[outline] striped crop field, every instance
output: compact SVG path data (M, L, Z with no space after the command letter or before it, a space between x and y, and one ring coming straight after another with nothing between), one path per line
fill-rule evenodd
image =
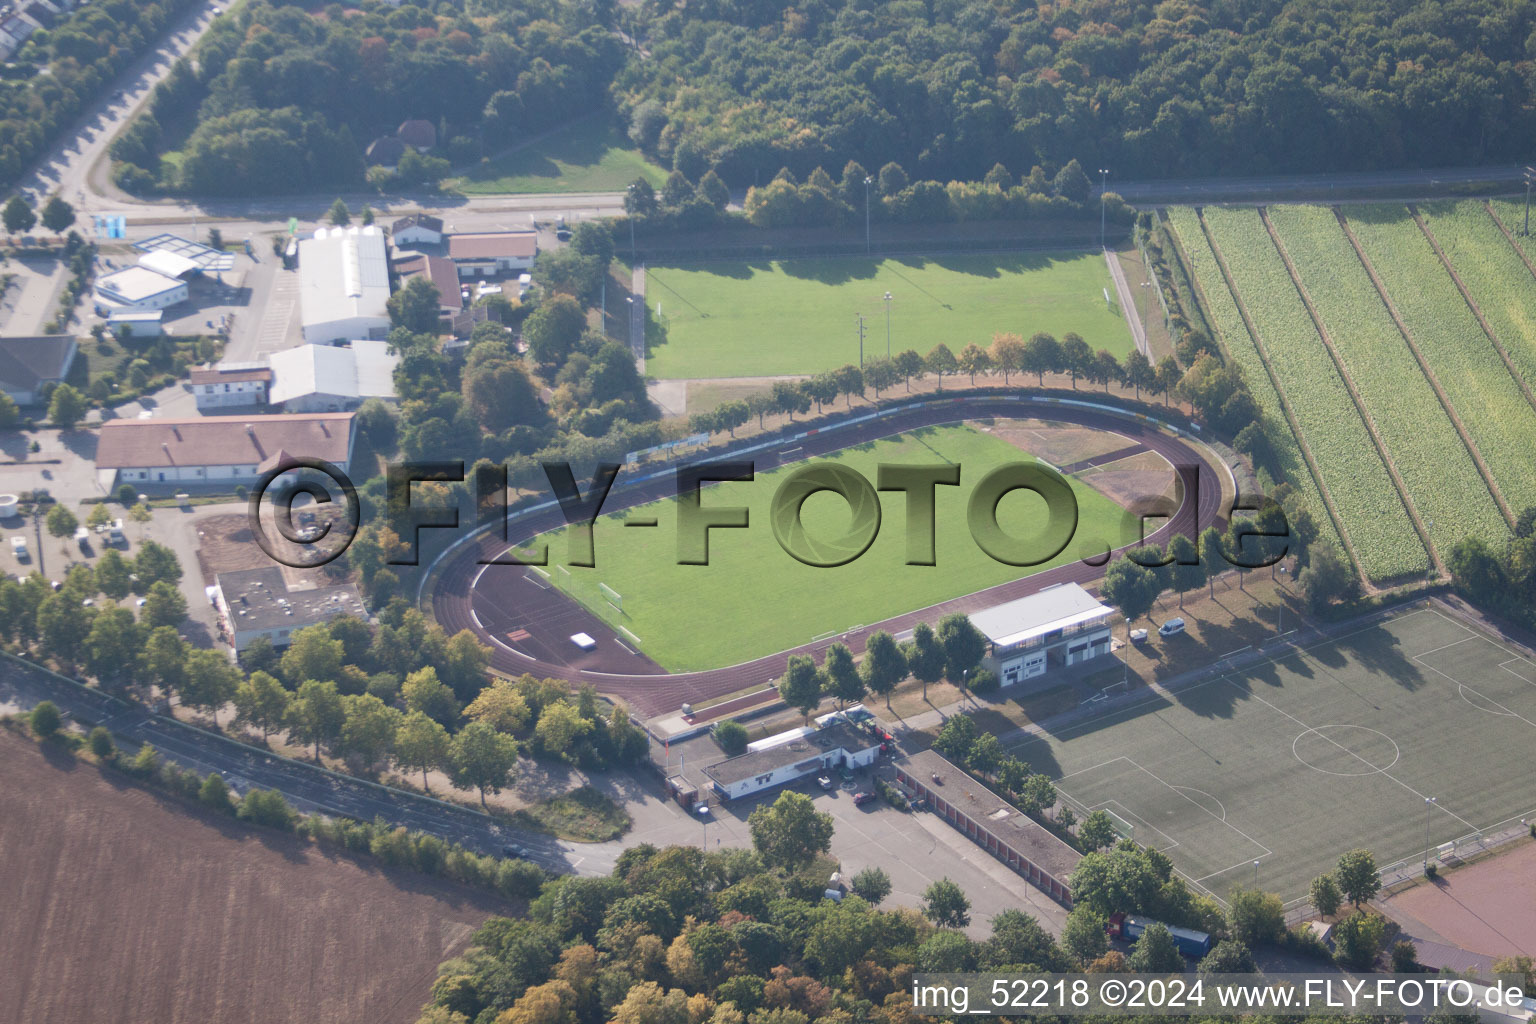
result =
M1445 556L1451 545L1471 537L1491 538L1505 531L1507 525L1469 453L1332 211L1324 207L1277 206L1270 209L1270 218L1327 333L1335 347L1390 460L1400 476L1422 524L1434 523L1428 534Z
M1283 478L1300 492L1322 536L1337 541L1338 535L1298 443L1284 414L1282 402L1226 284L1193 209L1185 206L1168 209L1169 220L1191 265L1190 269L1198 281L1213 325L1221 337L1217 339L1229 356L1242 370L1252 393L1262 406L1263 425Z
M1536 438L1536 413L1488 339L1426 239L1401 205L1347 207L1349 224L1427 362L1482 455L1507 503L1516 511L1536 504L1536 473L1530 453L1531 438ZM1495 541L1499 533L1484 538Z
M1530 301L1536 284L1527 268L1479 201L1425 203L1419 211L1459 276L1529 387L1536 388L1536 302Z
M1206 220L1232 274L1236 288L1262 336L1269 357L1359 557L1363 570L1372 581L1385 581L1426 572L1429 558L1415 531L1395 487L1262 222L1255 210L1205 209Z

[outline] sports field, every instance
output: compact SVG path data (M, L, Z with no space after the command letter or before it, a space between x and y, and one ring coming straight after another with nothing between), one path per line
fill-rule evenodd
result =
M1072 479L1079 517L1076 535L1060 555L1036 568L1024 569L994 561L975 545L966 526L966 507L975 484L996 466L1030 460L1018 447L987 433L984 425L958 424L919 430L851 448L818 462L833 462L854 469L874 485L880 464L961 464L961 485L936 487L935 567L906 566L906 498L901 492L881 492L882 525L873 544L856 560L835 568L812 567L796 561L779 546L770 523L770 502L779 484L798 465L759 475L755 481L711 484L703 492L704 507L747 506L750 528L710 530L708 566L678 565L677 505L669 499L599 519L594 528L596 569L566 568L568 544L556 534L549 535L550 579L670 671L691 671L735 664L805 644L819 636L839 633L1069 562L1088 551L1136 540L1135 523L1125 524L1121 508L1091 488ZM853 520L846 502L833 494L811 496L802 508L802 522L812 539L843 535ZM1040 535L1045 502L1022 490L1004 497L998 507L998 524L1020 539ZM599 584L613 588L621 596L622 612L607 599ZM656 518L656 528L629 529L623 523Z
M1303 897L1312 878L1331 869L1341 852L1360 847L1372 849L1380 866L1419 858L1428 843L1432 848L1531 815L1536 797L1530 753L1536 743L1536 664L1423 604L1375 626L1179 692L1174 704L1160 698L1013 749L1019 756L1058 780L1060 790L1084 809L1107 808L1134 826L1134 839L1166 852L1184 876L1224 898L1233 888L1257 885L1290 901Z
M1116 299L1107 307L1103 293L1115 294L1102 253L1032 253L1007 255L978 254L874 260L856 257L647 266L647 298L653 313L660 304L662 337L648 337L647 374L663 379L812 374L860 362L856 314L865 314L865 358L886 355L886 292L890 292L891 353L911 348L924 355L941 341L957 354L970 342L988 348L995 332L1079 334L1095 349L1105 348L1122 358L1131 351L1132 340Z

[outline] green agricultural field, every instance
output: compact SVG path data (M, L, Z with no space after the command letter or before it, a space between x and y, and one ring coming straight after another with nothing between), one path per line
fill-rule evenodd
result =
M1117 301L1107 308L1103 293L1114 291L1102 253L982 254L884 259L838 258L648 266L647 302L661 308L662 337L648 337L648 374L662 379L813 374L860 361L856 314L866 315L865 357L886 354L885 293L891 292L891 352L913 349L925 354L941 341L957 353L970 342L987 348L996 332L1079 334L1095 349L1104 348L1123 358L1131 351L1132 340Z
M444 186L469 195L512 193L542 193L608 191L619 190L642 176L659 186L665 180L666 172L646 159L622 133L598 117L571 124L526 146L485 161L459 177L448 180Z
M1419 209L1453 266L1528 385L1536 389L1536 304L1529 301L1536 281L1480 201L1427 203Z
M1388 580L1426 571L1428 556L1416 534L1391 479L1266 230L1254 210L1205 209L1206 220L1234 278L1234 285L1263 336L1264 344L1367 576L1374 580Z
M1270 440L1284 480L1301 491L1323 536L1337 541L1338 535L1298 443L1285 416L1279 392L1275 388L1227 286L1193 209L1186 207L1168 209L1169 218L1200 285L1203 300L1226 352L1242 368L1251 391L1262 405L1265 431Z
M1078 558L1094 548L1133 542L1138 531L1116 504L1085 485L1071 480L1080 513L1076 534L1061 555L1037 568L1023 569L996 562L978 548L966 528L966 505L977 482L995 467L1031 458L1013 445L987 433L985 421L919 430L848 449L828 459L853 469L873 483L880 463L917 464L960 463L961 486L936 488L936 566L907 566L905 496L898 492L881 493L882 525L873 545L857 560L836 568L816 568L799 563L778 546L768 513L774 492L793 467L777 470L751 482L708 485L702 499L706 507L748 506L751 528L711 530L708 566L679 566L676 506L670 499L599 519L594 528L596 569L565 568L569 546L557 533L548 536L551 580L597 615L637 640L642 651L670 671L690 671L743 662L1015 579ZM803 506L803 524L812 538L842 535L852 519L845 501L824 492L810 497ZM1045 503L1029 492L1013 492L998 507L999 524L1014 537L1038 536ZM621 594L622 614L606 599L598 585L605 584ZM626 529L624 521L656 517L657 528Z
M1508 527L1464 444L1331 210L1323 207L1277 206L1269 212L1272 222L1350 375L1422 521L1433 522L1431 541L1446 555L1454 544L1474 536L1490 540L1504 536Z
M1482 455L1508 504L1517 511L1536 504L1536 474L1532 474L1529 453L1530 438L1536 437L1536 414L1415 223L1400 205L1348 207L1349 223L1430 367Z

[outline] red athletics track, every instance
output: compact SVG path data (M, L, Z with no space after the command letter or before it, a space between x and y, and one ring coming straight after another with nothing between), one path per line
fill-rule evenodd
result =
M545 531L565 525L557 507L512 522L506 541L490 533L467 541L451 552L434 589L433 606L438 623L450 634L468 628L493 650L492 667L514 675L526 672L585 684L626 701L641 718L762 684L781 675L790 654L821 656L831 643L842 641L859 654L868 634L879 628L897 634L924 620L932 624L947 613L975 611L1067 582L1086 584L1100 577L1104 567L1075 562L770 656L724 668L673 675L639 653L610 627L557 589L533 582L535 574L521 566L481 564ZM1194 538L1208 525L1221 525L1221 481L1189 442L1160 430L1134 415L1069 405L1027 395L997 396L966 395L899 408L882 417L842 428L832 423L803 438L784 437L738 458L728 451L709 453L708 460L749 459L759 472L915 429L982 417L1039 418L1115 432L1160 454L1181 471L1184 501L1173 517L1147 539L1165 545L1175 531ZM603 507L604 514L675 495L675 478L670 472L625 488L623 471ZM581 653L567 638L575 632L587 632L598 641L596 650ZM1197 508L1188 498L1197 492Z

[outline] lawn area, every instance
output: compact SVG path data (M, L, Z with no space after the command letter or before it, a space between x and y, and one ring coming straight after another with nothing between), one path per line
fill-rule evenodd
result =
M1423 604L1381 623L1241 672L1228 674L1093 720L1015 745L1012 752L1052 778L1078 814L1106 808L1134 829L1134 840L1166 852L1182 875L1221 897L1254 884L1291 902L1305 896L1309 882L1353 848L1370 848L1382 868L1406 861L1416 871L1423 849L1507 826L1533 810L1526 754L1536 733L1536 667L1512 650Z
M570 841L583 842L600 842L618 839L630 828L632 821L623 807L607 796L587 786L556 796L513 813L520 825Z
M711 484L702 496L705 508L747 506L750 529L710 531L709 566L679 565L675 502L666 500L601 518L594 528L596 569L565 568L569 548L562 538L549 536L550 575L554 582L601 618L635 638L643 652L671 671L698 670L743 662L979 590L1070 561L1097 546L1134 541L1135 525L1125 526L1119 506L1073 479L1079 518L1075 535L1062 554L1036 568L1018 568L994 561L975 545L965 525L967 503L977 482L995 467L1029 459L1018 447L988 433L986 422L924 429L848 449L828 459L854 469L874 484L879 464L962 464L960 487L936 487L936 567L906 566L905 496L899 492L881 492L882 526L871 547L857 560L836 568L816 568L796 561L779 547L769 520L771 497L790 469L759 475L755 481ZM846 503L834 495L820 492L804 502L802 521L811 539L843 535L852 520ZM998 507L998 524L1013 537L1039 536L1045 503L1033 493L1018 491L1004 497ZM604 583L622 595L622 613L606 600L598 586ZM626 530L624 520L657 519L655 529Z
M855 314L866 316L865 357L886 353L885 293L890 292L891 351L914 349L924 354L942 340L957 354L968 342L988 347L995 332L1011 331L1027 337L1041 330L1059 337L1074 330L1095 349L1106 348L1123 359L1133 344L1117 300L1107 309L1103 291L1114 295L1104 257L1098 253L973 254L876 260L857 257L648 266L645 298L653 311L661 304L661 329L647 338L647 373L660 379L813 374L860 360Z
M529 145L488 159L459 177L446 180L444 187L466 194L535 193L606 191L621 189L641 176L660 187L667 173L644 157L622 133L600 118L592 118L569 125Z

